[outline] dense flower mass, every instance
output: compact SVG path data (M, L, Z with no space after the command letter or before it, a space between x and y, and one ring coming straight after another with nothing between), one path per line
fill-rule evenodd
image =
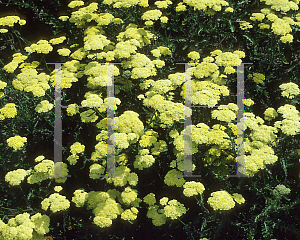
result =
M56 193L49 195L49 198L45 198L41 203L42 207L43 210L47 210L50 206L50 209L53 213L64 210L68 209L70 207L70 203L66 198L66 197L61 195L57 193Z
M30 172L31 171L27 171L23 169L19 169L12 171L8 172L5 176L5 181L9 182L10 185L15 186L15 185L19 185Z
M196 182L192 181L190 182L186 182L183 186L184 189L183 194L188 197L190 197L194 195L202 194L205 189L203 185L199 182Z
M15 150L19 150L24 146L25 145L23 144L27 142L27 138L26 137L16 136L14 137L10 137L7 141L8 146L14 148Z
M0 109L0 120L2 120L6 118L14 118L17 114L17 110L15 106L17 106L13 103L7 103L4 107Z
M287 178L298 162L300 125L298 71L295 53L299 52L299 46L292 41L298 37L294 32L300 27L299 0L277 0L241 1L237 4L224 0L184 0L180 1L160 0L149 2L145 0L71 1L61 6L66 8L58 18L33 3L30 7L54 31L31 42L21 36L26 21L17 16L0 17L0 53L9 46L16 52L6 59L1 59L0 82L0 130L4 140L0 144L0 163L5 173L0 204L0 239L37 240L62 238L61 232L70 237L97 239L107 233L103 228L111 228L113 233L116 224L124 224L124 232L133 224L138 224L141 231L148 227L145 218L156 227L182 224L190 237L196 239L230 238L227 227L235 226L240 239L271 238L280 231L266 231L283 223L281 216L272 218L273 210L291 213L296 203L292 187L297 185ZM61 106L60 123L54 122L56 144L61 143L62 161L46 159L53 149L53 116ZM88 236L82 236L84 226L100 228L102 232L90 231ZM260 63L241 71L245 59ZM27 210L11 206L14 199L22 201ZM232 213L233 224L226 224L220 217ZM249 181L228 181L229 177L254 177ZM242 102L234 103L240 91L239 86L245 88ZM63 142L57 140L57 127L62 123ZM78 219L77 211L86 211L94 216ZM62 94L60 107L53 97L54 91ZM198 215L198 219L187 219L183 216L190 211ZM246 226L237 221L246 214L250 216ZM245 73L243 86L234 82ZM180 69L175 67L179 58L186 64ZM201 231L189 232L200 222ZM60 69L49 64L62 61ZM87 219L92 220L92 225L82 222ZM60 156L55 145L54 156ZM17 212L31 210L34 214ZM50 227L50 216L55 220ZM49 231L54 234L44 237ZM191 210L186 206L197 206ZM22 191L19 195L13 191ZM22 195L25 199L16 199ZM39 210L48 214L42 215Z
M232 196L226 191L217 191L212 193L211 192L211 197L208 198L208 204L215 210L228 210L234 207L235 206L235 202L233 200Z
M300 92L299 88L297 84L291 82L291 83L282 84L279 86L282 91L282 96L284 97L288 97L286 98L292 99L296 96L300 94Z

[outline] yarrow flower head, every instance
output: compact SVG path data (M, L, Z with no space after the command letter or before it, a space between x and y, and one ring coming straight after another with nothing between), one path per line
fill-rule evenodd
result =
M291 83L282 84L279 86L282 91L282 93L281 93L283 97L288 97L286 98L292 99L296 96L300 94L300 91L298 85L294 83L290 82Z
M149 205L150 206L154 205L156 202L155 194L154 193L150 193L144 197L143 200L143 201Z
M183 185L184 191L183 189L183 194L188 197L194 196L195 195L202 194L205 189L202 183L193 181L189 181L191 182L187 182Z
M85 148L85 146L78 142L75 142L75 143L71 145L70 150L70 151L73 155L84 152Z
M264 113L265 119L266 120L270 121L271 120L277 117L278 115L278 114L274 108L267 108Z
M2 120L6 118L14 118L17 114L17 110L15 106L16 106L15 103L7 103L4 107L0 109L0 120Z
M170 200L166 206L164 208L164 212L165 216L171 218L172 220L177 219L181 216L186 213L186 209L183 204L174 199L175 200Z
M263 74L259 73L256 73L252 74L254 75L250 74L246 77L248 77L248 79L253 78L253 81L257 84L261 83L265 80L265 76Z
M15 150L19 150L23 147L25 142L27 142L27 138L26 137L16 136L15 137L11 137L8 139L7 140L8 146L14 148Z
M232 196L235 201L239 204L241 204L245 202L245 201L244 197L240 194L236 193L235 192Z
M46 112L50 111L53 107L54 105L51 103L48 102L50 101L44 100L42 101L36 106L35 111L39 113Z
M275 197L281 197L281 196L290 194L291 190L285 186L281 184L277 185L273 190L273 192L272 192Z
M9 182L9 184L13 186L17 185L21 185L20 184L24 179L30 172L23 169L19 169L12 171L8 172L5 176L5 181L8 182Z
M69 200L66 199L66 197L61 195L57 193L56 193L49 195L49 198L45 198L41 203L42 207L43 210L47 210L50 206L50 209L53 213L64 210L68 209L70 207L70 203Z
M72 203L73 201L76 205L76 207L83 207L85 203L86 202L88 197L88 193L83 190L79 189L74 191L74 197L72 197Z
M226 191L217 191L212 193L211 192L211 197L208 198L208 204L215 210L228 210L234 207L235 206L235 202L233 200L232 196Z

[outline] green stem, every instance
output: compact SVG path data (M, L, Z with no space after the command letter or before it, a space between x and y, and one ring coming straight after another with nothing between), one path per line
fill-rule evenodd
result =
M179 222L180 221L185 227L186 225L183 221L178 218Z

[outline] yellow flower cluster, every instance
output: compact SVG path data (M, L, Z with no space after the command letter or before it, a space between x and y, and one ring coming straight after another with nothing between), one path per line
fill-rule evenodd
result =
M22 214L19 214L14 218L9 219L8 223L6 225L0 218L0 238L9 240L10 239L33 239L40 240L44 239L44 234L49 233L50 218L46 215L42 215L38 213L30 217L29 213L26 212Z
M194 51L193 51L189 53L188 56L190 58L193 60L199 62L196 60L200 59L200 54L198 52Z
M4 89L7 85L7 83L0 80L0 89ZM0 98L4 96L5 95L4 92L0 92ZM1 113L0 115L0 121L1 119Z
M186 11L186 5L183 4L183 2L182 2L178 3L178 5L176 7L176 12L185 11Z
M183 189L183 194L188 197L194 196L195 195L202 194L205 189L202 183L193 181L189 181L191 182L187 182L183 185L184 191Z
M54 189L54 191L58 192L62 191L63 188L60 186L55 186Z
M202 10L207 14L212 15L210 14L214 14L215 11L221 11L222 7L223 6L227 6L229 5L228 2L227 2L223 0L208 0L210 1L204 0L200 0L196 1L192 0L183 0L183 4L184 3L192 7L194 7L194 10Z
M294 83L290 82L291 83L282 84L279 86L282 91L281 95L284 97L286 97L290 99L292 99L296 96L300 94L300 91L298 85Z
M156 226L160 226L166 223L167 218L169 218L173 220L177 219L181 216L186 213L186 209L183 204L179 203L178 201L174 199L169 201L170 200L166 197L161 198L159 202L163 209L159 209L159 206L155 204L156 202L155 194L154 193L150 193L144 197L143 201L149 205L147 213L147 217L152 219L152 223Z
M146 195L143 199L143 201L149 205L150 206L154 205L156 202L155 194L154 193L150 193Z
M267 120L270 121L278 116L278 114L274 108L267 108L264 113L264 117L266 121Z
M149 150L147 149L141 149L143 150L139 150L139 155L136 156L134 163L134 168L138 168L139 170L143 170L144 168L148 168L152 166L155 161L155 158L151 155L147 154L149 153Z
M251 99L244 99L244 105L248 106L249 107L253 105L254 103L255 102Z
M68 5L68 7L73 8L77 7L85 5L84 4L84 2L82 1L71 1Z
M155 89L157 92L166 91L167 91L172 87L168 84L171 82L167 81L161 81L154 84L153 83L153 87L146 94L147 98L143 100L145 106L147 106L153 108L159 112L159 118L162 123L161 127L168 125L170 125L174 123L174 121L179 121L185 118L185 106L181 103L175 103L171 101L165 100L165 99L162 95L158 94L156 94ZM166 84L168 85L163 88L158 89L160 85L161 86L165 85ZM153 127L153 123L149 125ZM190 111L187 113L191 113L191 109Z
M261 83L265 80L265 76L263 74L259 73L253 73L253 76L252 74L248 74L247 78L249 79L253 78L253 80L256 84L260 84Z
M142 7L149 7L148 0L116 0L104 0L103 3L104 4L110 5L113 4L113 7L116 8L125 7L123 8L128 8L132 6L140 5Z
M169 186L173 186L182 187L185 182L185 179L182 177L177 177L175 176L179 176L183 174L175 169L173 169L169 171L168 172L165 177L164 179L164 183L168 185Z
M299 8L298 3L299 5L299 0L290 1L286 0L279 0L281 1L273 0L260 0L261 2L265 2L266 5L270 5L271 7L271 9L273 9L277 11L287 12L291 10L298 10Z
M43 112L47 112L51 110L52 109L54 105L50 103L48 102L50 101L44 100L42 101L36 106L35 111L39 113Z
M65 41L63 40L66 40L66 37L64 36L62 36L58 38L54 38L50 40L49 41L50 44L55 45L59 44Z
M85 75L89 76L87 79L88 82L87 87L90 88L95 88L99 86L106 87L111 85L111 79L108 83L108 77L107 75L111 76L113 73L114 77L119 75L119 71L118 67L114 66L114 68L113 72L110 72L107 68L109 67L105 64L101 64L96 61L93 61L88 63L85 67L84 72ZM89 105L92 106L99 106L103 103L96 105ZM88 95L84 96L88 98ZM97 102L101 101L102 100L98 100ZM99 111L101 110L100 108Z
M256 20L261 22L265 17L266 16L262 13L252 13L252 17L250 17L250 20L255 21L256 21Z
M8 172L5 176L5 180L7 183L8 181L10 185L14 186L16 185L20 185L20 184L29 173L30 175L30 170L27 171L23 169L19 169L12 171Z
M282 117L285 118L281 121L276 121L274 125L274 127L275 127L282 130L283 133L287 135L294 135L300 132L300 116L299 112L294 105L286 104L285 105L278 108L277 111L277 112L282 114Z
M88 51L91 50L101 50L110 43L110 40L107 39L107 37L101 34L97 34L93 32L90 32L92 33L86 35L84 38L84 50Z
M77 161L79 158L78 154L84 152L85 148L86 147L78 142L75 142L70 148L70 153L71 151L72 155L70 155L67 159L71 165L75 165L77 162Z
M292 10L298 10L298 6L299 0L292 1L284 0L279 1L269 0L262 0L260 1L265 1L267 5L271 5L271 9L269 8L265 8L261 9L261 13L252 13L250 20L254 21L258 21L262 22L264 19L270 21L271 23L271 28L274 33L278 35L281 35L280 40L284 43L289 42L293 42L293 35L289 34L292 30L291 25L300 26L300 22L297 19L298 19L296 15L296 19L298 22L295 22L292 18L284 16L285 17L279 18L275 13L272 9L273 9L280 12L284 14L289 11ZM268 29L270 28L270 24L263 23L259 23L258 26L262 29Z
M66 210L70 207L70 203L69 200L66 199L66 197L61 195L57 193L54 193L49 196L49 197L44 199L41 203L42 207L42 209L46 211L50 206L50 210L54 213L60 211Z
M9 73L13 73L16 69L20 63L25 62L23 61L27 59L27 56L23 55L20 53L17 53L13 54L13 60L9 63L3 67L4 70Z
M134 79L143 78L147 78L151 76L155 76L156 74L156 69L154 64L147 56L143 54L138 53L128 58L128 61L124 61L123 68L127 69L128 68L133 68L131 78Z
M17 23L18 22L21 26L26 24L26 20L20 19L20 17L16 16L8 16L0 18L0 27L3 26L13 27L15 23ZM0 28L0 33L7 33L8 31L8 29L4 28Z
M4 107L0 109L0 120L4 120L6 118L14 118L17 114L17 110L15 106L17 106L13 103L6 103Z
M225 107L218 107L218 110L213 110L212 113L212 118L217 119L220 121L224 121L228 123L229 123L234 120L235 120L237 115L237 111L231 110Z
M168 206L167 204L164 208L164 214L168 217L173 220L177 219L182 216L182 215L186 213L186 209L183 204L174 199L169 201L168 202Z
M129 208L131 209L126 209L123 213L122 211L121 218L124 220L135 220L137 217L138 212L139 212L137 208L133 207Z
M69 22L74 23L77 27L78 28L83 28L86 26L86 22L90 22L91 21L96 17L99 16L93 12L98 11L98 3L92 2L94 3L90 3L88 6L79 8L78 11L73 11L70 18L69 17Z
M171 52L169 48L162 46L160 46L152 50L151 51L152 55L155 57L160 57L162 55L171 55Z
M14 148L14 150L19 150L24 146L25 145L23 144L27 142L27 138L26 137L14 136L15 137L11 137L7 139L8 146Z
M73 194L74 194L74 197L72 197L72 203L73 201L76 205L76 207L83 207L87 200L88 194L88 193L83 190L77 189L79 190L75 190Z
M48 177L54 175L54 171L58 171L59 174L61 170L63 176L67 175L68 173L67 165L66 163L58 162L55 163L51 160L45 159L45 157L43 156L38 156L35 160L36 162L40 162L34 167L34 170L31 170L31 175L27 178L27 182L30 184L34 184L45 180L50 178L51 179L55 178L54 179L56 183L64 183L67 179L67 177Z
M102 228L109 227L112 225L112 220L117 218L118 215L121 215L124 210L122 209L120 204L115 201L116 197L120 198L120 192L114 189L112 191L112 189L105 192L98 192L92 191L88 193L87 201L89 209L93 209L93 213L95 214L94 221L95 224Z
M239 194L234 194L233 197L226 191L222 190L224 191L218 191L211 193L211 197L208 198L208 204L215 210L227 210L232 209L235 205L234 199L237 203L241 204L245 202L244 198Z
M154 38L154 34L149 31L142 28L138 28L138 27L136 24L130 23L126 28L125 32L120 32L117 37L117 41L120 42L132 39L135 39L139 41L140 45L140 47L142 47L146 44L151 44L151 39Z
M12 81L12 84L14 88L21 91L32 92L35 97L40 97L45 95L45 91L50 88L48 82L50 78L50 76L43 73L38 74L37 70L33 68L28 67L24 67L21 71L22 72L17 75L17 78ZM37 65L33 66L36 67Z
M130 188L132 187L126 187L124 191L121 194L121 196L122 202L126 204L127 205L131 204L133 202L137 199L137 191L133 189Z
M106 179L107 183L113 183L115 187L116 186L125 186L127 183L131 185L132 186L136 186L138 181L138 175L135 173L131 172L130 168L129 168L125 166L117 166L115 170L115 175L121 177L107 177ZM121 176L122 175L124 176Z
M164 213L164 209L157 209L160 207L157 205L152 205L154 206L149 206L148 209L147 213L147 217L152 219L152 222L154 226L161 226L166 223L167 218L165 214Z
M30 47L26 47L24 48L26 52L32 53L35 52L40 53L47 54L53 50L53 47L49 44L47 40L39 40L36 44L32 44Z
M120 59L123 58L128 58L132 55L130 54L135 54L137 49L137 45L139 48L140 44L136 39L131 39L129 40L117 43L115 47L114 54L115 57Z
M246 21L242 21L241 23L240 21L240 28L243 30L250 29L254 27L250 24L250 23Z
M165 1L155 1L155 3L154 3L158 8L162 8L163 9L168 7L168 6L172 4L172 1L168 0L163 0Z
M68 107L66 111L67 111L67 115L70 116L72 116L78 113L79 113L79 108L77 104L72 104L68 105Z
M217 105L219 100L220 100L220 95L227 96L229 95L229 91L227 87L225 86L221 86L210 81L202 81L192 80L191 83L191 92L192 104L197 105L209 106L211 107ZM182 87L182 90L180 94L184 99L185 97L185 82Z
M84 152L85 148L85 146L78 142L75 142L75 143L71 145L70 150L70 151L73 155Z
M147 11L142 15L141 19L144 20L157 20L161 17L162 13L160 10L154 9L156 10L151 10Z
M276 197L281 197L281 196L290 194L291 190L285 186L281 184L278 185L273 189L272 194Z
M99 164L95 163L90 166L90 170L89 177L92 179L99 179L100 175L103 175L105 171L105 168Z
M57 51L59 55L64 56L69 56L71 52L68 48L61 48L63 49L58 49Z

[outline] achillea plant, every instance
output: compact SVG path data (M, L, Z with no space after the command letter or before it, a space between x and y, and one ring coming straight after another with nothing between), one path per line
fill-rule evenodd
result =
M216 0L204 1L156 1L150 4L147 0L134 1L106 0L93 2L75 1L61 3L63 13L44 16L43 23L56 26L53 36L39 36L36 40L18 48L12 42L11 49L15 50L8 59L1 59L0 83L1 165L1 207L0 239L72 239L125 238L132 233L134 238L160 238L187 239L232 239L233 233L236 239L280 239L283 233L291 239L299 238L299 231L288 223L291 218L294 226L300 220L295 210L300 202L298 195L299 184L293 174L299 163L299 156L295 154L299 147L300 117L299 112L298 59L295 53L300 50L293 40L297 35L299 1L282 1L260 0L265 4ZM0 37L7 38L13 34L23 39L14 29L16 24L23 26L28 22L21 17L8 15L0 18ZM31 0L33 9L43 11L37 0ZM250 68L242 63L254 63ZM177 63L186 63L182 69ZM262 38L271 40L262 43ZM239 85L241 77L244 83Z

